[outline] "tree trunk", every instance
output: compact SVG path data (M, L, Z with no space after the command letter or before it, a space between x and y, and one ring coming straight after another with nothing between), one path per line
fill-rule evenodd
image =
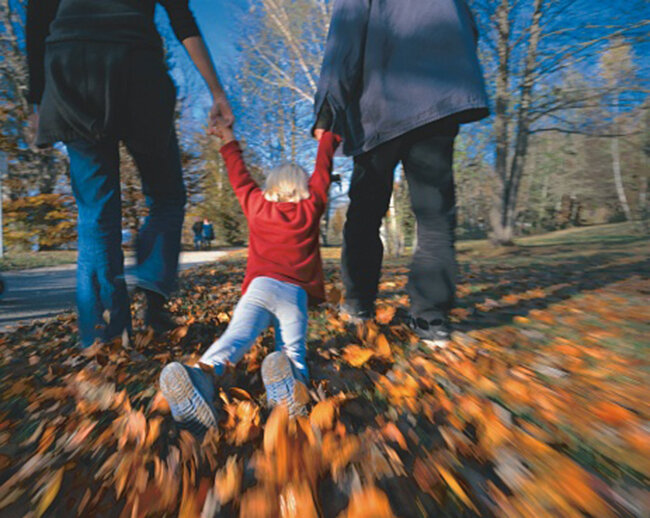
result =
M647 216L647 197L648 179L648 175L643 175L640 180L640 184L638 200L638 209L639 219L644 220Z
M616 136L611 139L612 168L618 199L626 219L629 222L632 218L631 212L625 192L622 177L620 163L620 159L619 138Z
M532 92L535 76L534 72L537 62L537 51L541 35L541 22L544 0L535 0L529 30L529 40L525 62L517 118L515 145L511 161L510 169L504 177L500 218L494 233L494 239L500 244L512 244L516 214L516 203L526 158L528 147L530 124L530 110L532 98ZM500 158L507 161L507 155ZM497 155L500 147L497 143ZM499 47L501 57L501 41Z
M499 198L497 206L501 208L496 208L491 212L490 217L493 234L493 240L500 243L509 242L511 238L512 229L508 227L505 218L507 207L507 189L506 182L509 141L508 132L508 104L509 66L510 50L509 41L511 29L509 16L510 12L510 0L502 0L496 12L498 37L497 48L499 64L496 80L496 92L494 130L496 141L495 172L499 185Z

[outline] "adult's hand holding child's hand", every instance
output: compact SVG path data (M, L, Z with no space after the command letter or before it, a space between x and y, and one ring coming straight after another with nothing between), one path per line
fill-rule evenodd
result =
M214 117L214 124L208 129L209 133L215 135L221 139L222 139L224 145L237 139L236 138L233 129L226 119L220 116Z
M231 127L234 123L234 116L232 110L224 93L213 96L213 103L209 113L208 130L209 134L216 134L215 130L218 118L226 126Z

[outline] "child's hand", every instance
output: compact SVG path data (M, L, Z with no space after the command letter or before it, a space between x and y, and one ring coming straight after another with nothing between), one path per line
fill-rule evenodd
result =
M215 135L223 140L224 145L237 139L236 138L233 129L227 122L225 119L217 115L214 119L214 124L210 126L208 130L210 134Z

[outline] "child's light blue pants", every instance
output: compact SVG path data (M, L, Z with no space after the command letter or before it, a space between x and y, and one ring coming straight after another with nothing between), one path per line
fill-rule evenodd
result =
M304 381L309 379L305 356L306 356L307 308L308 297L304 288L268 277L258 277L253 280L235 308L233 316L226 331L201 357L200 362L214 367L217 374L221 374L228 363L235 364L248 352L259 335L273 322L275 330L276 350L282 350L290 360L294 369L294 373Z

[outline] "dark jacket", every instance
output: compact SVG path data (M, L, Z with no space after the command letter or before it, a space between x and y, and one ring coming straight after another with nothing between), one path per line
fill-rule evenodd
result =
M108 138L125 139L134 150L153 152L166 149L173 127L176 90L168 74L163 57L162 43L153 20L154 0L29 0L27 29L28 59L30 74L30 97L33 102L40 103L37 145L44 146L59 141L87 140L96 141ZM189 10L187 0L166 0L161 2L167 9L175 31L180 40L200 33Z
M461 123L480 119L488 115L488 102L483 78L476 52L477 28L471 13L464 0L335 0L315 104L316 116L327 100L333 111L335 131L343 135L345 154L354 156L370 150L378 145L431 122L453 115Z

